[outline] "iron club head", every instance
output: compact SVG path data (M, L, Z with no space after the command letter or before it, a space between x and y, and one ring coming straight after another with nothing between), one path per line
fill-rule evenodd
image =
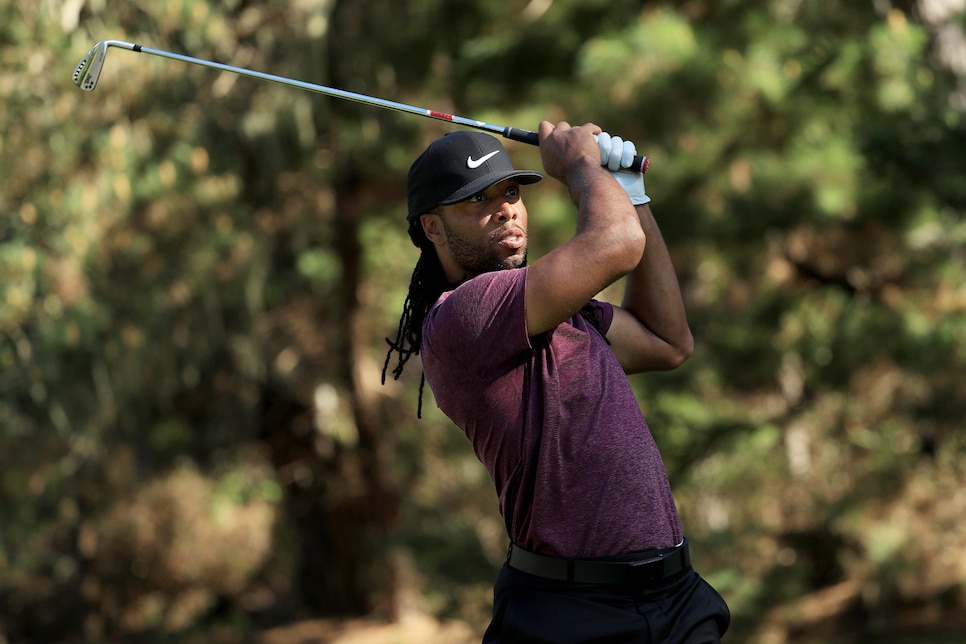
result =
M102 41L97 43L88 51L75 68L72 78L75 84L82 89L86 91L92 91L96 85L103 67L104 60L107 53L108 45L108 41Z

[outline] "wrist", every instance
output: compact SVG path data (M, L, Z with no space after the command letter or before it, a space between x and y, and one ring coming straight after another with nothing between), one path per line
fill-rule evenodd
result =
M646 204L650 202L650 197L646 194L643 177L642 173L623 171L613 173L613 176L627 194L632 204L636 206Z
M571 192L575 197L584 193L591 188L594 184L599 182L610 173L600 165L598 159L590 156L583 156L573 160L570 165L564 178L565 184L569 187Z
M589 154L583 154L573 159L568 168L567 174L568 178L585 177L591 177L597 172L603 169L596 157Z
M633 206L644 206L650 203L651 199L649 196L642 192L640 196L632 196L631 199Z

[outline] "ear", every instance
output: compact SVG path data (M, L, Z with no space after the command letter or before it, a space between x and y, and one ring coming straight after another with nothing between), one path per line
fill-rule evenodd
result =
M420 216L420 221L425 235L430 242L438 246L446 245L446 234L439 214L428 213Z

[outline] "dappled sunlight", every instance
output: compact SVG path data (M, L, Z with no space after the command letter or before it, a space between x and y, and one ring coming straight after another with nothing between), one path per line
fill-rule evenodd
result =
M541 120L597 123L653 159L645 179L684 294L696 350L675 371L631 376L631 384L664 458L697 568L725 597L733 610L732 641L760 643L962 641L966 630L966 402L966 156L966 41L962 0L822 4L780 0L757 3L589 3L572 0L479 1L453 9L445 2L166 0L150 3L12 0L0 6L0 394L0 641L325 642L363 644L479 641L490 617L493 582L506 554L507 536L492 483L464 435L443 416L426 386L422 420L415 419L422 373L416 355L398 381L379 378L418 253L406 232L405 176L417 151L455 126L131 51L112 49L95 92L77 89L70 74L92 43L111 38L535 130ZM526 189L531 263L571 239L576 225L569 187L550 178ZM540 148L507 141L517 167L540 168ZM598 295L619 304L621 282Z

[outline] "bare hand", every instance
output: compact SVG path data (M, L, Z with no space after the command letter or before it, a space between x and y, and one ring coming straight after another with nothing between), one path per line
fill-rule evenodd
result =
M547 121L542 121L539 127L540 150L544 169L551 176L568 185L572 173L580 167L585 167L588 161L594 166L600 166L600 150L594 136L603 131L599 126L589 123L575 127L564 121L554 125Z

